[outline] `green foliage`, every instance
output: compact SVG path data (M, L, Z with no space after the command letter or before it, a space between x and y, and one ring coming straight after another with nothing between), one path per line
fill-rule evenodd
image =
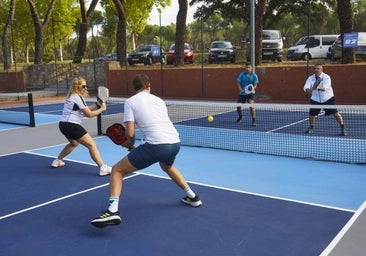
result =
M186 41L192 45L196 52L205 51L212 40L230 40L239 50L245 50L245 41L249 31L248 0L215 1L209 0L191 0L189 4L203 4L194 16L196 20L187 25ZM285 37L285 47L289 46L302 36L307 34L309 29L310 34L330 34L339 33L339 20L336 11L336 0L317 1L313 0L269 0L264 19L264 28L280 29ZM171 0L126 0L127 40L126 44L128 53L137 45L150 43L161 44L165 50L175 41L175 23L165 26L151 25L147 24L149 14L154 7L162 9L171 4ZM55 54L60 62L61 55L65 59L71 59L76 47L78 23L81 19L78 0L63 0L57 2L53 12L53 19L44 32L44 50L48 60L54 60ZM87 57L92 58L96 56L102 56L116 51L116 35L117 21L115 8L111 0L99 0L103 9L95 11L92 20L93 33L89 33L89 40L87 48ZM25 62L32 59L34 48L34 27L28 5L26 1L16 1L15 19L13 23L13 29L14 43L18 61ZM354 21L354 31L366 31L366 0L352 1ZM7 15L9 0L0 0L1 9L6 11L0 12L0 26L1 32ZM37 1L37 7L41 17L48 8L48 1Z

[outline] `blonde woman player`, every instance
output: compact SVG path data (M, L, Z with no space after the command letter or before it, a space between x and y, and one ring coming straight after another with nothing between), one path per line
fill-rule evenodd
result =
M65 102L61 119L59 123L59 129L69 142L63 149L58 156L52 163L52 167L57 168L65 165L64 158L68 155L80 144L81 144L88 148L90 156L99 168L99 175L103 176L111 174L111 167L104 164L95 142L89 133L81 125L82 120L84 115L91 119L106 110L106 105L99 101L88 106L87 105L84 98L88 96L87 84L84 78L79 77L74 79L67 95L67 98Z

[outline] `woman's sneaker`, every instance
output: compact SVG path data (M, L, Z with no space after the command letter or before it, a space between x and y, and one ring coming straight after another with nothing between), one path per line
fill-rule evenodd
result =
M110 175L112 170L112 168L111 167L107 165L104 165L100 167L100 169L99 176L103 176Z
M63 160L56 159L52 162L51 166L55 168L61 167L65 165L65 162L61 161Z
M197 207L202 205L202 202L198 196L196 194L195 198L191 198L187 196L181 199L182 202L186 204L191 205L193 207Z

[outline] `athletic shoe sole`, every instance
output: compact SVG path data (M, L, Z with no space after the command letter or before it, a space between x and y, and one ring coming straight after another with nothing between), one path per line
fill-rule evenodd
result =
M91 221L91 224L96 227L99 228L103 228L109 226L117 225L121 224L121 218L118 216L115 215L101 219L95 219Z

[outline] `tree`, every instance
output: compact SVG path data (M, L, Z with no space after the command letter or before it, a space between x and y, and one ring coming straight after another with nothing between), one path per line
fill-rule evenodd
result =
M175 46L175 54L176 56L174 66L179 66L184 65L184 48L186 29L186 23L188 8L188 1L186 0L178 0L179 6L179 10L177 15L176 24Z
M89 30L90 22L91 18L99 0L92 0L88 9L87 11L85 5L85 0L79 0L80 7L81 21L79 24L78 35L78 43L77 47L76 52L73 59L73 63L81 63L82 60L86 51L87 43L87 34Z
M124 7L125 1L115 0L113 0L113 1L116 7L118 15L118 22L116 38L117 52L118 60L120 63L120 65L126 65L126 53L127 55L126 48L126 27L125 6Z
M8 47L8 41L9 31L12 30L13 32L13 23L15 10L15 6L16 0L11 0L9 6L9 10L7 18L5 24L2 36L2 45L3 53L4 65L4 69L9 69L10 67L10 61Z
M337 8L338 15L340 23L340 29L342 40L343 42L343 39L344 33L348 33L352 32L353 27L352 16L352 11L351 4L350 0L337 0L338 5ZM345 64L353 63L355 62L355 58L353 48L342 48L342 57L341 62Z
M51 1L48 5L45 16L44 15L43 21L41 18L34 0L27 0L30 9L31 15L35 30L35 34L34 45L35 49L34 64L41 64L42 62L43 50L43 33L45 28L48 24L49 23L56 0L51 0ZM42 4L47 4L43 2L42 2Z

